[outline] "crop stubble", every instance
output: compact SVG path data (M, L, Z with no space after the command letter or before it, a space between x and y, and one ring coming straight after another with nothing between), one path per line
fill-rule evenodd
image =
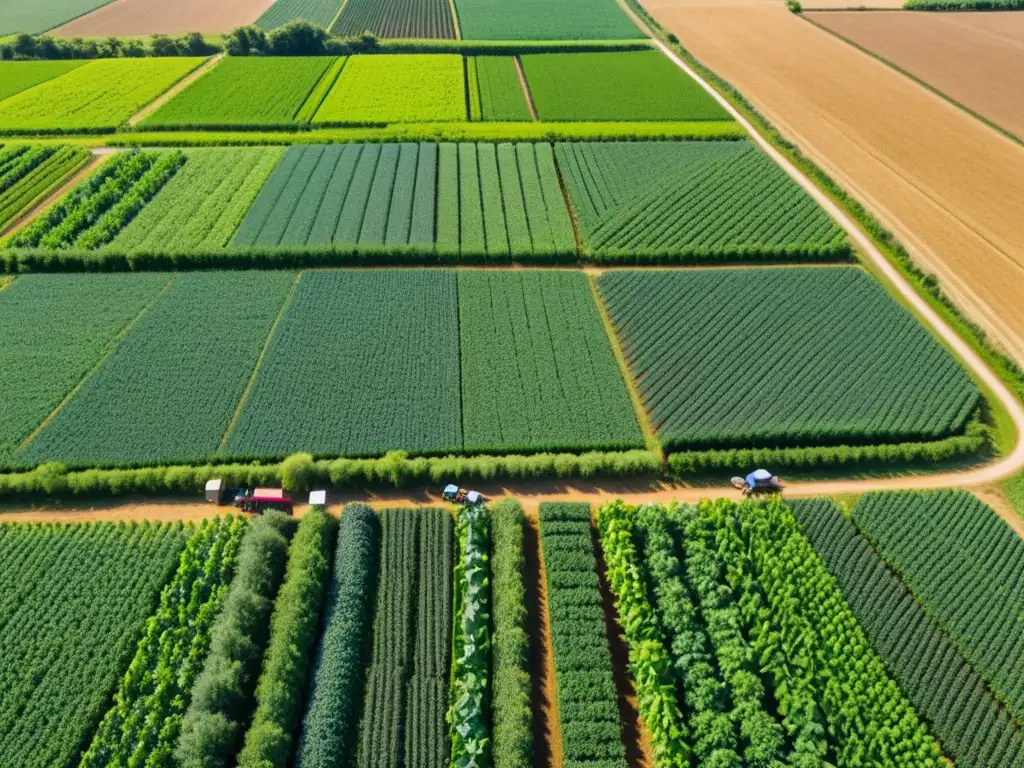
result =
M196 31L207 33L227 33L237 27L250 24L273 4L274 0L219 0L215 3L205 0L175 0L174 4L162 0L118 0L57 28L52 34L61 37L89 37L164 34L184 34Z

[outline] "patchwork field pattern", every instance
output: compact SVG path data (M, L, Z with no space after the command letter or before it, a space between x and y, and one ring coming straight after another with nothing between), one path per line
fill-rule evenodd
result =
M55 61L30 61L0 62L0 102L16 94L65 74L87 63L79 60L57 60Z
M577 272L562 272L470 270L458 272L459 326L461 339L463 428L465 449L476 453L575 450L587 448L617 449L642 447L643 442L635 416L585 275Z
M170 276L161 274L139 275L23 275L0 293L0 320L7 336L6 342L0 346L0 397L4 404L4 417L0 424L0 459L6 460L99 360L108 346L170 280Z
M644 36L613 0L562 0L556 4L545 0L519 0L511 4L502 0L455 0L463 40L574 40L639 39Z
M89 12L94 9L112 2L112 0L52 0L48 2L30 3L16 2L4 3L0 10L0 37L16 33L37 34L50 30L65 22Z
M159 462L184 463L211 456L217 451L286 295L295 280L295 273L275 271L183 272L137 321L116 347L82 384L78 392L19 454L19 460L33 465L55 459L70 464L132 465Z
M31 147L23 145L15 147L0 148L0 230L42 198L70 173L85 165L91 155L88 150L80 147L62 146L47 146Z
M336 59L332 57L253 57L227 57L144 121L144 125L149 128L195 126L216 127L274 126L293 123L306 100Z
M111 241L114 247L130 250L187 251L197 249L216 249L227 245L269 176L284 154L284 147L270 148L184 149L185 164L142 211Z
M399 54L395 55L357 55L349 58L339 78L313 118L315 124L343 124L409 122L446 122L466 120L464 63L461 56L452 54Z
M658 50L642 51L579 53L547 53L522 55L521 59L539 119L554 121L655 121L728 120L728 114L700 85Z
M457 35L450 5L447 0L362 0L348 0L341 15L330 31L335 34L344 37L355 36L368 31L380 38L416 38L455 39Z
M961 431L979 403L980 393L956 360L868 274L854 267L689 271L612 271L600 276L599 286L648 412L666 449L887 443L938 439Z
M437 144L354 144L325 146L291 147L262 189L234 237L233 244L259 246L333 245L412 246L429 249L433 245L437 154Z
M519 78L514 57L508 56L478 56L474 58L477 74L477 78L482 111L482 119L489 121L528 121L533 120Z
M0 125L5 132L57 131L112 129L126 122L144 106L163 93L203 62L201 58L126 58L96 60L70 71L58 78L47 81L0 102Z
M240 456L278 456L304 449L318 454L377 455L392 449L441 453L460 449L462 437L459 391L459 355L457 289L454 272L372 270L304 273L272 339L236 426L227 443L227 453Z
M517 258L567 256L575 253L575 243L570 220L560 186L550 144L477 144L440 144L438 171L437 224L437 253L468 256L487 253L488 258L503 260L513 253Z
M304 20L326 29L330 27L341 8L341 0L277 0L274 4L256 20L255 24L265 30L272 30L294 21Z
M745 142L560 143L555 149L574 211L580 224L583 252L631 255L643 254L662 258L712 251L724 252L771 253L784 249L801 249L809 253L826 254L845 241L840 227L769 158Z

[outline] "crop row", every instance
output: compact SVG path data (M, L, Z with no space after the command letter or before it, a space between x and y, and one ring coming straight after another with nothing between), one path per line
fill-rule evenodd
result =
M65 74L87 63L81 60L53 60L51 61L5 61L3 65L3 76L0 80L0 102L16 94Z
M1007 709L1002 708L983 679L957 649L947 633L888 568L847 515L829 500L798 501L791 505L807 536L837 581L846 601L882 659L920 714L929 723L955 763L970 768L989 766L1016 768L1024 764L1024 734ZM989 626L990 637L1002 636L1001 631ZM880 495L872 501L877 506Z
M542 0L521 0L513 4L499 0L455 0L463 40L580 40L635 39L643 36L630 19L613 0L563 0L553 3Z
M396 38L411 39L418 38L453 39L457 38L451 6L448 0L348 0L340 16L331 28L331 33L344 37L355 36L368 31L380 38Z
M273 30L295 21L307 21L325 29L329 28L341 8L341 0L277 0L256 20L255 24L265 30Z
M481 111L478 119L489 121L529 121L533 119L520 81L515 58L511 56L476 56L469 62L476 74L477 87L476 91L479 97ZM473 97L472 83L470 93Z
M597 282L648 411L665 447L674 450L735 446L746 447L895 443L911 440L933 440L962 432L979 402L980 393L952 355L933 339L909 312L900 307L868 274L856 267L678 272L613 271L603 274Z
M0 231L21 213L43 198L61 181L73 171L85 165L91 154L84 148L67 146L57 147L39 147L21 153L28 148L23 145L17 152L0 154Z

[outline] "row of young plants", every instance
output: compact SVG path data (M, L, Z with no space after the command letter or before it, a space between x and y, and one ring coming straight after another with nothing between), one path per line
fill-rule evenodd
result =
M33 205L42 199L62 180L85 165L90 157L89 150L80 147L62 146L41 148L33 158L22 158L18 168L10 167L0 179L0 229L8 225L22 212L31 209Z

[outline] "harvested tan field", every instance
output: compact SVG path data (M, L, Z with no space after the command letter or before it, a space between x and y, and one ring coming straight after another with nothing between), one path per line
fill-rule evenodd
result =
M275 0L152 0L116 0L111 3L53 30L50 34L60 37L72 37L127 36L159 34L182 34L191 32L226 33L237 27L253 23Z
M899 12L880 14L853 12L805 13L810 19L886 60L1019 138L1024 138L1024 101L1021 97L1021 74L1024 70L1024 14L1016 12L940 13Z
M891 68L789 12L784 5L757 0L647 0L647 8L696 57L736 87L792 141L866 205L912 250L919 264L937 274L943 286L966 313L988 330L1020 363L1024 359L1024 148Z
M817 10L821 9L828 10L858 9L862 8L869 9L902 9L905 0L809 0L802 5L805 11Z

